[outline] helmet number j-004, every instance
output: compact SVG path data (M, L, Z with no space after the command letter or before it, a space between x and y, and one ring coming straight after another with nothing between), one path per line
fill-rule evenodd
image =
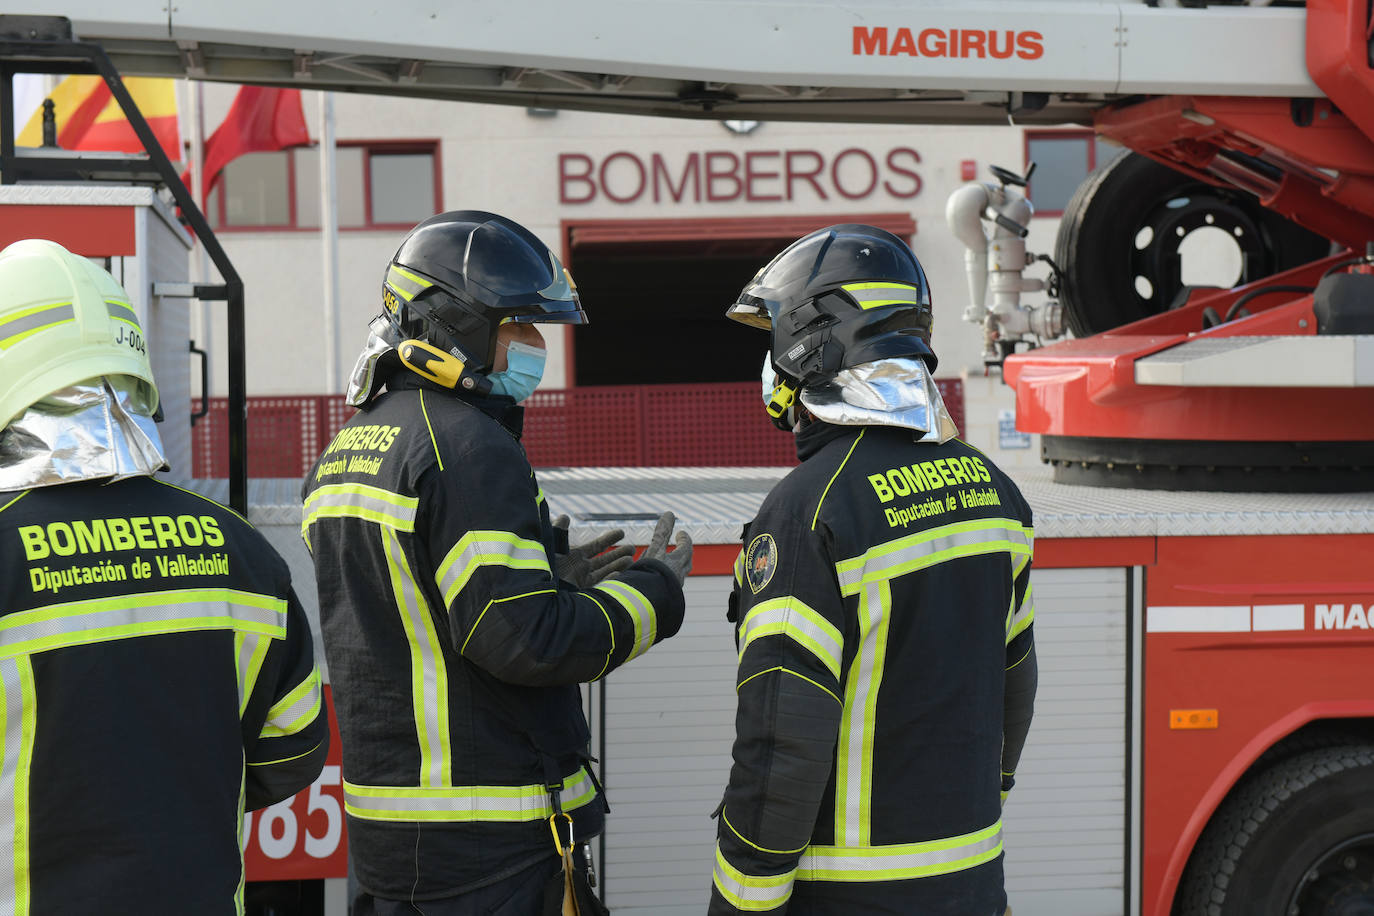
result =
M139 331L131 327L126 327L121 324L115 339L115 344L126 344L131 348L146 356L146 342Z

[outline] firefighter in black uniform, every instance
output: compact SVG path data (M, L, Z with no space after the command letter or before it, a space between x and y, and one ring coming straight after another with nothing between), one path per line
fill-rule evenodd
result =
M737 727L732 769L719 816L711 913L1000 916L1005 908L1000 811L1028 730L1036 680L1030 583L1032 515L1016 486L986 457L958 439L932 378L930 295L922 267L902 240L873 226L840 225L817 231L786 247L742 292L729 317L771 330L771 352L765 360L765 404L776 425L795 432L800 465L775 487L745 530L730 607L739 651Z
M327 751L328 731L307 620L291 589L287 565L245 520L209 499L161 482L151 475L166 466L153 416L159 400L136 311L112 276L53 242L27 239L0 251L0 556L0 719L4 742L0 760L0 911L14 914L243 913L244 882L240 840L244 808L261 808L297 793L319 775Z
M489 212L459 211L434 216L411 230L386 271L383 306L353 376L348 399L361 408L324 451L305 484L303 532L315 557L325 643L343 743L343 772L351 854L358 887L354 913L412 912L412 900L430 914L537 914L545 887L560 871L550 825L582 842L602 831L606 808L587 756L589 734L577 684L596 680L678 631L684 611L682 582L690 564L691 540L679 531L674 551L667 549L672 517L663 518L643 559L630 567L626 548L601 553L619 532L569 552L565 531L551 524L544 496L519 443L523 401L542 377L544 350L535 322L581 323L586 319L568 275L548 248L523 226Z

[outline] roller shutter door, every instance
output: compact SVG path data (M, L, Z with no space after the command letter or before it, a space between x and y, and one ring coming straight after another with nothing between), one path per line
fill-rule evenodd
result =
M1036 718L1006 815L1008 890L1017 916L1106 916L1122 912L1125 824L1127 570L1110 568L1035 570L1033 574L1040 681ZM602 868L608 905L619 916L700 916L708 901L715 834L714 812L728 777L733 736L735 659L732 628L724 619L729 577L694 577L688 580L686 619L679 635L610 677L593 705L605 704L605 780L611 805ZM592 719L598 726L602 710L594 707Z

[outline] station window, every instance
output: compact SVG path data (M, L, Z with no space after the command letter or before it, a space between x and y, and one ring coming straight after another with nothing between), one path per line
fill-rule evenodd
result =
M374 143L341 142L336 148L337 202L339 226L344 229L407 228L441 210L438 144L432 141ZM219 229L314 229L320 226L319 148L303 147L285 151L249 153L238 157L227 165L209 202L210 220Z
M1124 148L1104 141L1088 130L1025 131L1026 163L1036 162L1036 170L1030 181L1027 195L1035 207L1035 216L1059 217L1076 189L1090 173L1124 152Z

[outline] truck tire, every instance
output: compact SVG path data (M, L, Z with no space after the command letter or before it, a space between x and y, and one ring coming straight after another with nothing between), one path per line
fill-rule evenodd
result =
M1126 153L1091 174L1075 192L1063 212L1055 247L1055 260L1061 269L1060 297L1069 328L1081 338L1168 310L1182 288L1179 248L1191 232L1208 227L1225 231L1241 250L1242 284L1327 256L1331 243L1265 208L1252 195L1232 189L1214 187L1135 153Z
M1357 744L1300 753L1250 778L1221 805L1202 835L1181 881L1175 912L1179 916L1337 916L1374 912L1374 745Z

